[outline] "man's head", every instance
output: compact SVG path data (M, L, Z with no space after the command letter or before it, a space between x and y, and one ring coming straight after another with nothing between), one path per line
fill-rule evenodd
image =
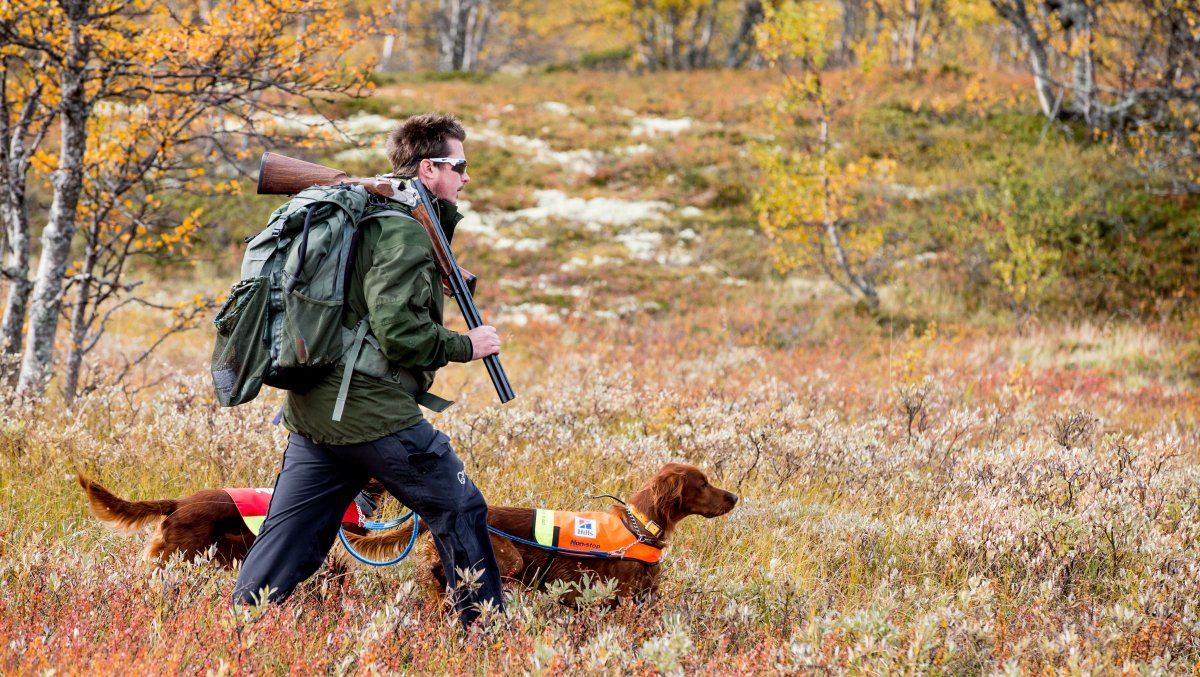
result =
M460 122L452 116L444 115L424 114L409 118L389 134L387 146L388 156L392 163L394 175L418 177L428 190L441 199L455 203L459 192L471 178L467 175L463 143L466 137L466 131Z

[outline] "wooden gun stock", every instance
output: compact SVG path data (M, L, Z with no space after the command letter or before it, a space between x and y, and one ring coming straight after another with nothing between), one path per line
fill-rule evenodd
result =
M264 152L260 161L260 168L256 193L267 195L291 195L302 191L307 188L317 185L331 186L346 182L350 177L344 172L317 164L269 152Z
M316 185L331 186L340 184L359 185L370 193L388 198L396 197L392 182L381 179L351 177L345 172L321 165L265 151L261 159L256 193L266 195L292 195ZM435 257L442 283L443 291L446 296L454 296L450 284L449 261L447 255L440 248L435 234L431 229L435 226L421 204L413 209L413 215L426 229L434 245ZM477 277L466 269L459 267L471 293L475 293ZM425 216L418 216L418 211Z

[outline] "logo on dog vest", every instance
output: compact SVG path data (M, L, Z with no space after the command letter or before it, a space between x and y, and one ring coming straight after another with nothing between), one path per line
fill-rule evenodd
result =
M575 519L575 527L574 531L576 536L586 538L596 538L596 524L594 520L576 516Z

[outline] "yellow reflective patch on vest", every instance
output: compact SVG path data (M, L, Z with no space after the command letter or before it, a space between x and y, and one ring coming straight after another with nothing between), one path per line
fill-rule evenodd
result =
M554 511L541 509L537 509L536 513L534 531L535 542L548 547L556 547L554 535Z
M256 536L259 534L262 525L265 520L265 516L243 516L243 520L247 528Z

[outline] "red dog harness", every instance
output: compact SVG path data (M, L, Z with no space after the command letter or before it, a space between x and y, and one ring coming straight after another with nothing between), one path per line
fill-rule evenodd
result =
M257 536L267 513L273 492L273 488L234 488L224 490L235 503L246 527ZM362 524L362 517L356 504L352 502L342 517L341 523Z
M535 516L534 536L537 543L548 547L608 554L610 556L636 560L651 564L657 563L662 555L662 550L643 542L626 525L620 516L606 512L573 512L538 509Z

